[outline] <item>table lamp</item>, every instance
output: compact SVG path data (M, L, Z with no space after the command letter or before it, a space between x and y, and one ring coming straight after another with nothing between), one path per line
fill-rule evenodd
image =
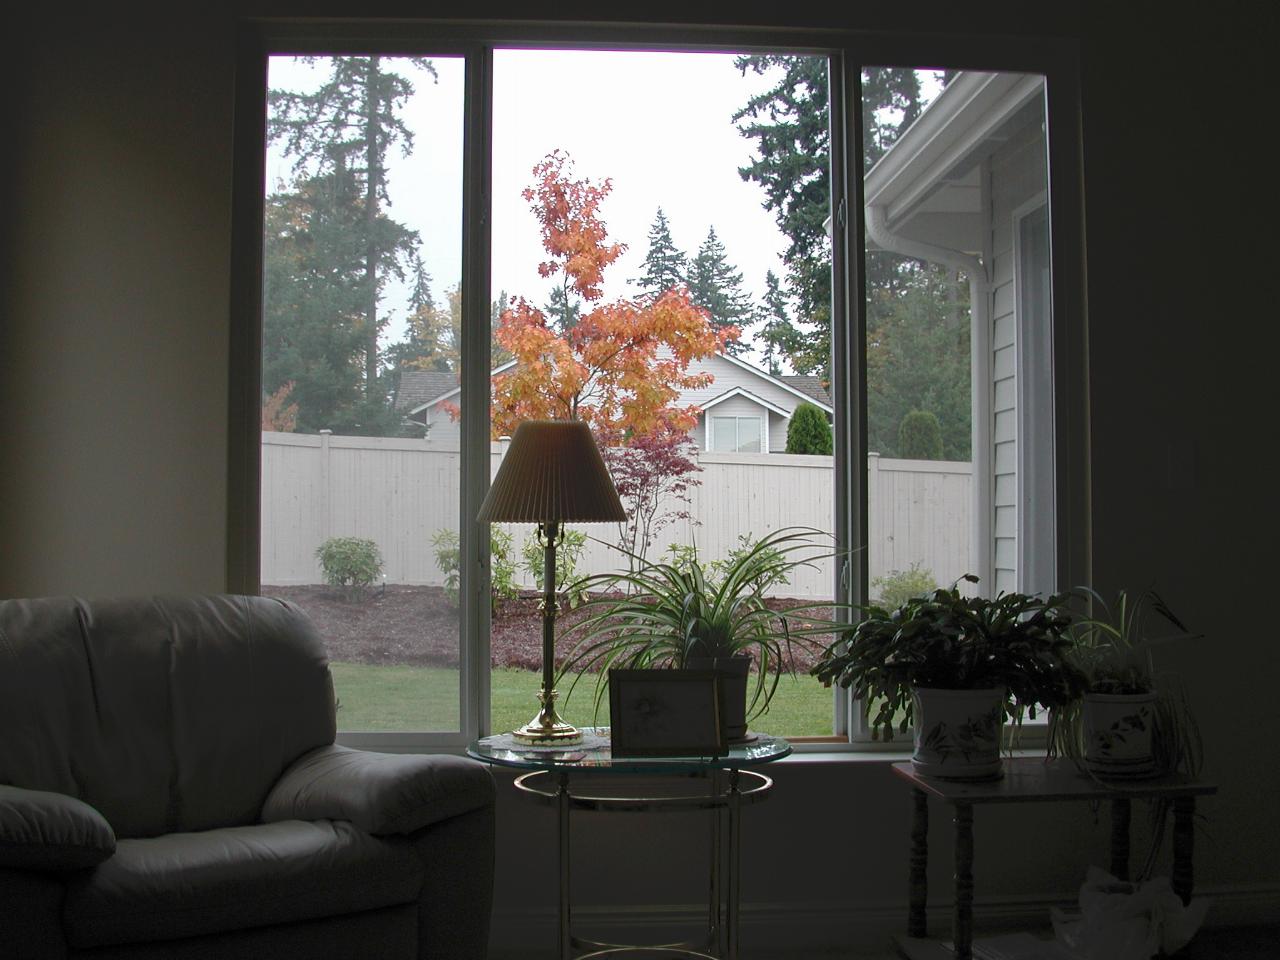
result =
M624 522L625 512L611 478L586 422L579 421L526 421L520 424L477 517L478 522L537 523L537 537L544 551L542 618L542 683L539 712L529 723L512 733L517 740L528 743L570 744L581 741L581 733L558 716L555 703L557 695L554 685L554 636L556 608L556 548L563 536L564 522Z

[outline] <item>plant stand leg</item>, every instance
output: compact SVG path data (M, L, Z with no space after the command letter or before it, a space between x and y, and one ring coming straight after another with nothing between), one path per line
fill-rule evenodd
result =
M570 857L570 798L567 772L562 771L559 776L557 799L559 879L559 908L558 941L560 960L570 960L571 956Z
M973 858L973 809L970 803L956 802L954 815L955 835L955 901L953 921L954 953L956 960L972 960Z
M1173 865L1171 883L1174 893L1178 895L1184 905L1190 902L1194 879L1192 862L1195 801L1194 797L1176 797L1173 801L1174 822L1173 827Z
M927 934L927 916L926 912L927 896L928 828L928 797L924 791L912 788L914 806L911 835L908 936L915 938L924 938Z
M729 772L728 841L729 866L726 919L725 960L738 960L738 933L740 902L740 805L741 798L739 769L733 768Z
M1118 880L1129 882L1131 801L1126 798L1116 798L1111 801L1111 827L1110 872Z

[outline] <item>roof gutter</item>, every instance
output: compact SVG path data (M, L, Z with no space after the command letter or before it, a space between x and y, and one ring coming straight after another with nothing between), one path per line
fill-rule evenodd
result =
M973 507L971 521L970 556L971 570L990 585L994 575L989 492L992 472L992 430L990 281L985 264L977 255L905 237L893 232L889 225L886 206L869 203L865 208L865 226L868 237L879 248L904 256L944 265L964 272L969 282L971 318L970 331L971 359L971 442Z

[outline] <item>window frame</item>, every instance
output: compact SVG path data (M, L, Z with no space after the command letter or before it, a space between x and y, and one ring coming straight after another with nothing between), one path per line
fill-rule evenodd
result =
M832 347L833 397L836 456L834 536L846 560L837 575L836 596L851 603L867 596L866 501L865 299L860 85L862 65L913 64L1040 73L1046 78L1052 292L1053 337L1056 521L1056 559L1060 585L1089 581L1087 345L1085 303L1078 44L1054 39L966 38L776 27L537 24L335 21L243 21L238 31L233 172L229 365L226 584L230 592L259 592L260 447L263 182L265 173L267 62L271 55L370 53L466 57L464 160L462 410L485 409L489 379L467 371L488 370L489 224L493 51L504 47L802 54L828 56L829 84L832 235ZM488 484L488 418L463 416L460 521L461 567L463 571L460 727L457 734L401 733L342 733L342 743L393 750L458 748L489 730L489 568L486 533L474 519ZM871 744L849 693L833 690L833 737L798 740L800 750L902 750L903 743Z

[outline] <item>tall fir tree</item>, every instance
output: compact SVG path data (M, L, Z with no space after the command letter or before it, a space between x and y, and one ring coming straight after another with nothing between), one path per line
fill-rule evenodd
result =
M742 288L743 275L728 262L725 248L712 226L689 267L688 282L690 296L694 303L708 311L712 325L718 330L736 327L741 334L754 320L751 298ZM740 337L727 343L727 351L735 355L745 351L746 345Z
M790 357L798 348L801 335L792 322L785 293L781 290L781 282L773 270L766 272L766 292L757 313L760 330L757 339L759 348L762 352L765 369L773 376L779 376L782 372L782 360Z
M753 55L736 58L735 65L744 74L777 77L775 85L751 98L732 118L742 136L754 141L759 157L738 170L743 179L759 183L765 192L764 208L774 212L779 226L790 241L784 254L788 289L797 302L796 336L788 356L795 371L830 378L831 248L825 225L830 214L830 133L827 58L801 55ZM918 116L921 108L919 81L913 69L866 68L863 78L864 116L871 118L866 143L866 166L870 166L891 145L896 136ZM869 288L893 284L894 258L872 253L867 262Z
M670 225L664 212L660 206L648 234L648 249L643 264L643 274L639 280L633 281L639 288L642 299L653 301L667 291L685 282L688 268L688 257L676 247L670 231Z
M294 159L295 177L331 177L339 189L334 192L347 204L354 248L346 252L350 259L332 267L360 300L360 343L364 420L372 423L376 409L387 405L387 382L382 378L379 339L389 318L381 309L384 287L391 277L401 280L421 241L418 234L386 216L382 208L389 204L386 163L388 150L398 143L406 157L413 149L413 135L399 115L415 89L409 79L391 69L383 58L375 56L326 58L330 74L315 91L304 93L276 89L269 93L268 137L283 144L286 154ZM411 65L435 78L435 71L429 59L404 58ZM303 61L315 64L318 58L308 57ZM359 264L353 277L352 263Z

